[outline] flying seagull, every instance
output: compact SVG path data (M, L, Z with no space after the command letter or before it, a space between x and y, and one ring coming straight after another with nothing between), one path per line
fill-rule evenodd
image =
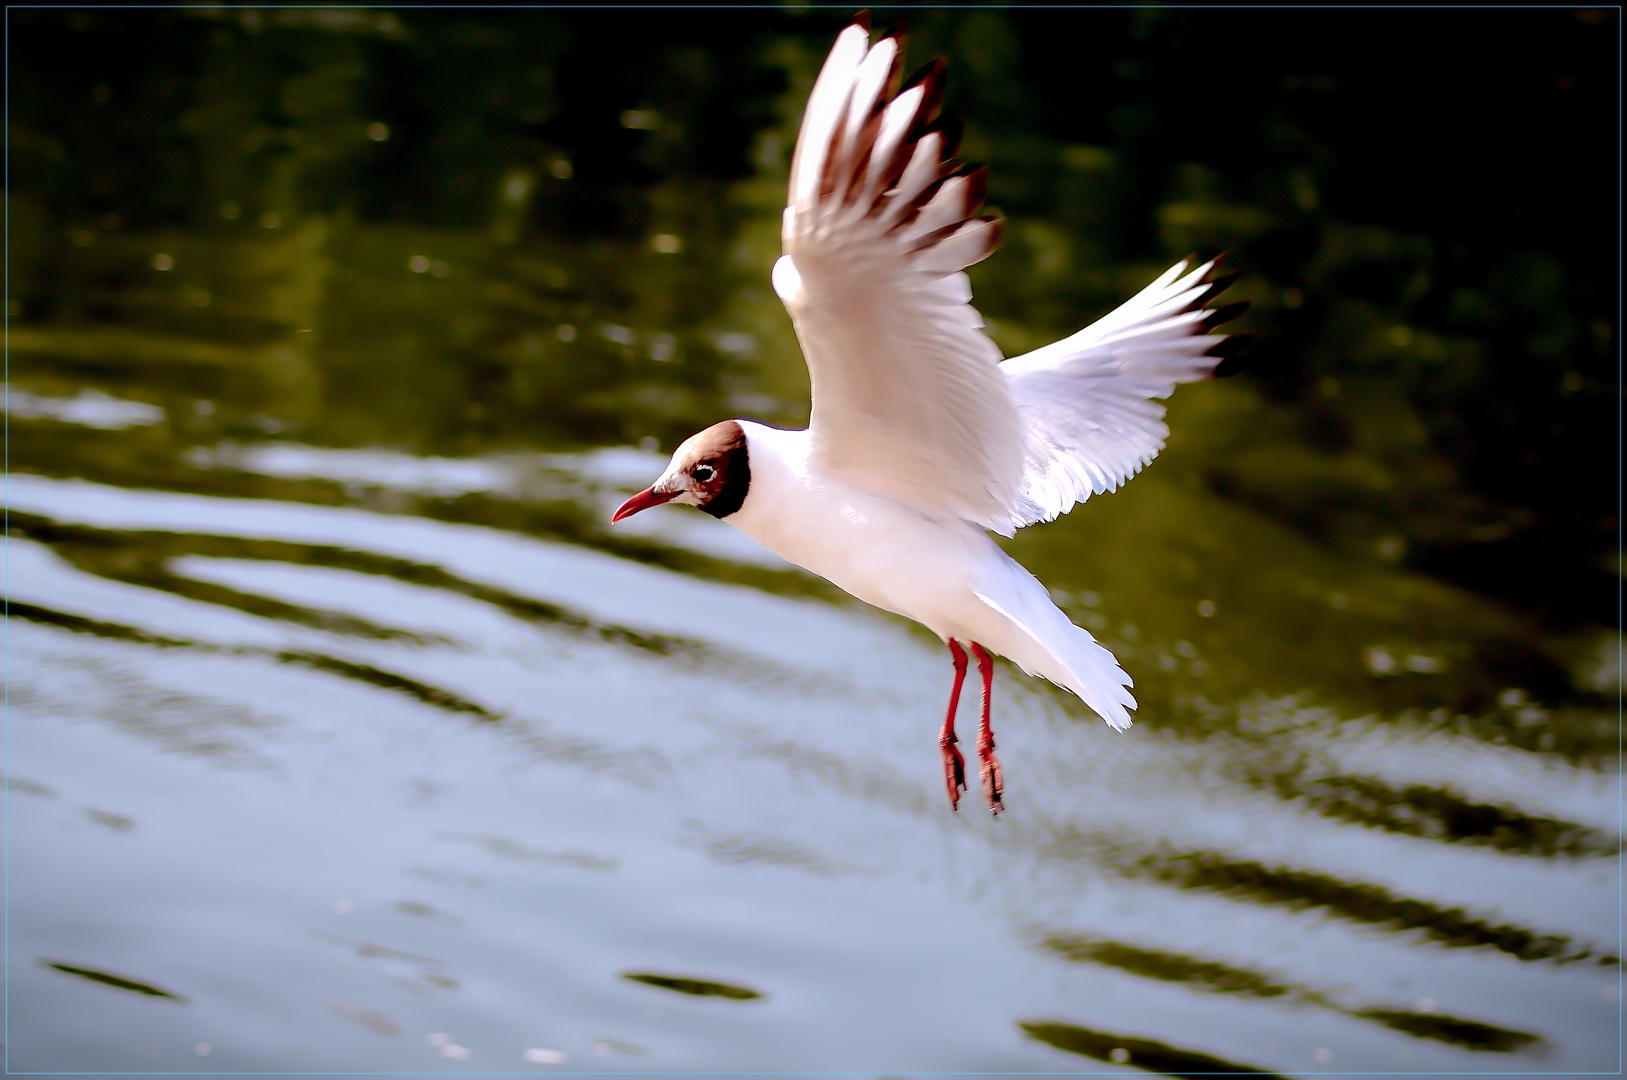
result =
M1168 435L1162 400L1180 383L1204 379L1244 339L1209 333L1247 306L1206 307L1237 275L1215 278L1216 262L1176 264L1118 309L1071 337L1006 361L983 330L963 269L995 251L1001 220L977 214L984 200L987 169L959 166L939 115L945 66L936 60L899 88L901 31L891 31L873 44L863 16L840 33L811 93L793 156L780 257L771 281L791 316L812 377L812 413L807 430L781 430L743 419L725 420L685 440L655 483L620 505L612 522L665 502L693 505L741 529L774 552L875 606L922 623L948 644L955 677L939 741L951 807L967 784L953 725L970 652L982 676L982 714L978 740L982 787L992 813L1003 809L1003 778L989 721L994 653L1073 692L1117 731L1131 726L1132 681L1109 651L1056 607L1044 586L990 538L1053 519L1093 495L1114 490L1152 460Z

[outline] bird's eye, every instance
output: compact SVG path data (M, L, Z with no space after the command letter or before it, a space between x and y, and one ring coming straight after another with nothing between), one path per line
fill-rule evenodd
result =
M692 471L692 476L696 481L704 483L710 481L716 473L714 469L711 465L702 464L695 467Z

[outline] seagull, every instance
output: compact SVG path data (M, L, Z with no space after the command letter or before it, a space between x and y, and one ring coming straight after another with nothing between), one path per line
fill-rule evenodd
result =
M1132 682L1112 653L1058 609L1045 587L991 538L1054 519L1095 494L1113 491L1156 457L1168 434L1161 403L1178 384L1204 379L1245 339L1209 333L1247 305L1208 306L1238 275L1217 276L1217 261L1177 263L1119 308L1076 334L1024 355L1004 360L973 307L965 268L989 256L999 243L1001 220L977 214L985 198L987 169L956 165L950 126L939 115L946 69L936 60L900 86L902 27L872 43L866 16L840 32L811 92L793 155L779 258L770 277L792 320L811 375L812 407L807 430L783 430L745 419L724 420L683 441L656 482L620 504L611 523L665 502L691 505L735 526L771 550L871 605L921 623L946 642L955 676L939 740L945 784L954 810L967 781L954 723L970 654L981 674L980 780L991 813L1003 810L1004 782L990 723L994 654L1072 692L1116 731L1131 726Z

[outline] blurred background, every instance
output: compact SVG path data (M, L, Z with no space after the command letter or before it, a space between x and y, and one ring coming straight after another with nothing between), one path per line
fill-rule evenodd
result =
M978 307L1006 356L1052 341L1112 309L1181 256L1229 251L1254 348L1170 402L1171 445L1141 478L1008 545L1136 678L1137 726L1115 736L1073 699L1002 665L995 703L1011 811L997 820L945 805L934 738L951 668L927 632L854 603L706 516L668 507L609 530L607 516L689 432L728 416L804 424L807 373L769 280L790 151L806 94L847 9L711 12L196 7L167 11L13 9L10 19L8 210L10 1067L41 1070L737 1070L1614 1071L1619 1060L1618 12L1609 8L1471 12L910 9L910 67L944 56L967 159L987 163L1007 243L971 273Z

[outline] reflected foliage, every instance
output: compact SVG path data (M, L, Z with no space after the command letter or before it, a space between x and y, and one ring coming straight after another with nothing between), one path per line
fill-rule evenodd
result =
M64 962L41 959L38 963L47 968L106 986L150 997L156 997L186 1004L188 999L180 995L146 982L101 970Z
M1357 1019L1369 1021L1409 1035L1477 1051L1512 1052L1541 1049L1544 1044L1540 1035L1429 1012L1390 1008L1355 1008L1339 1003L1337 992L1297 985L1263 973L1206 959L1079 935L1050 934L1040 942L1044 948L1068 961L1101 965L1156 981L1176 983L1197 991L1276 1000L1292 1005L1323 1007Z
M552 604L458 576L441 567L367 551L256 538L168 532L110 530L61 522L16 510L9 515L9 536L41 542L74 567L101 577L239 611L249 615L344 636L411 646L460 645L444 636L429 635L207 582L170 569L174 561L188 556L322 567L384 578L410 586L464 596L493 607L511 617L579 640L608 643L688 669L714 670L747 684L800 683L800 676L761 659L729 651L702 642L615 625ZM308 652L284 652L278 658L407 693L429 704L490 718L488 711L448 692L397 675ZM168 647L214 647L18 601L9 608L11 616L100 637Z
M1271 1078L1278 1074L1177 1047L1155 1040L1118 1035L1058 1021L1019 1022L1020 1029L1031 1038L1064 1051L1115 1064L1129 1065L1145 1071L1181 1078L1194 1078L1216 1074L1243 1074Z
M1616 957L1560 934L1545 934L1522 927L1485 920L1459 908L1450 908L1397 894L1379 885L1344 880L1320 873L1231 859L1207 851L1143 860L1148 875L1190 889L1210 891L1257 903L1297 910L1314 909L1339 918L1380 928L1418 932L1428 941L1451 948L1488 948L1523 960L1562 963L1589 962L1605 967L1619 963Z
M310 668L368 685L406 695L436 709L470 715L482 720L495 721L501 718L483 706L440 688L394 672L332 656L302 651L284 651L276 654L277 659L283 662Z
M1273 865L1206 850L1179 851L1164 843L1150 849L1126 842L1124 837L1090 833L1070 823L1053 828L1042 840L1042 851L1048 859L1109 869L1128 878L1162 883L1171 887L1229 897L1242 902L1294 912L1314 912L1365 927L1417 935L1423 941L1448 948L1494 950L1523 961L1608 967L1619 964L1619 958L1606 947L1577 941L1569 935L1548 933L1402 894L1372 882L1345 879L1320 871ZM1115 945L1107 951L1125 962L1157 967L1167 961L1191 967L1193 961L1119 953ZM1205 976L1193 967L1190 973L1196 981L1239 979L1239 988L1253 977L1216 968ZM1081 950L1081 958L1104 946L1075 943L1059 948ZM1265 983L1257 986L1263 997Z
M1597 238L1611 232L1613 159L1599 133L1616 127L1614 15L1505 12L1475 22L1467 49L1461 20L1426 16L1397 36L1388 20L1328 12L1210 12L1145 9L1117 13L1092 34L1057 33L1046 19L944 12L933 28L965 53L972 75L958 84L970 123L969 152L994 161L991 197L1012 215L1014 242L1034 270L1016 277L988 263L977 281L988 310L1054 331L1067 328L1076 308L1114 303L1111 266L1189 250L1234 250L1260 336L1249 370L1257 396L1241 429L1201 432L1210 484L1349 552L1412 564L1549 611L1613 622L1603 560L1618 527L1608 476L1616 399L1614 269Z
M711 980L706 980L689 977L637 972L623 974L624 979L689 996L714 997L744 1001L764 998L762 993L742 986Z
M1506 853L1551 858L1605 857L1620 853L1620 840L1578 823L1527 814L1517 808L1474 802L1446 789L1412 785L1398 787L1373 777L1339 776L1308 780L1288 773L1273 778L1280 797L1301 802L1331 818L1367 825L1400 834L1435 839L1466 846L1487 847Z
M6 609L8 617L108 639L161 647L187 647L193 643L179 639L152 634L128 626L52 610L41 606L20 601L8 601Z
M1115 968L1160 981L1183 983L1208 992L1237 994L1256 998L1277 998L1287 996L1303 996L1303 992L1260 973L1216 962L1155 950L1146 949L1120 942L1058 935L1047 937L1042 943L1045 948L1070 961L1094 963Z
M1540 1038L1532 1034L1461 1019L1418 1012L1377 1009L1369 1009L1353 1014L1407 1034L1454 1045L1473 1051L1490 1052L1513 1052L1538 1048L1541 1042Z

